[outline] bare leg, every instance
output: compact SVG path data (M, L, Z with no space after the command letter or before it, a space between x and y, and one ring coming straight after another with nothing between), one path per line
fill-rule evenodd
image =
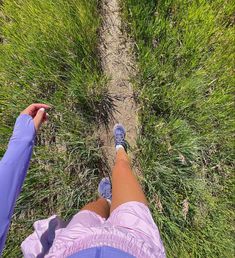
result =
M112 195L111 212L120 205L127 202L132 201L137 201L143 203L147 205L148 204L146 198L140 185L136 177L133 173L131 169L130 162L128 158L127 154L123 148L119 148L117 152L115 165L112 172Z
M92 211L96 213L102 217L106 219L109 217L110 211L110 206L107 201L107 200L103 198L99 198L98 200L91 202L84 206L81 210L87 210Z

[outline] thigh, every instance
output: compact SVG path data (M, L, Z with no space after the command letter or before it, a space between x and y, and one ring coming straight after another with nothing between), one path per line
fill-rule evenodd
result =
M89 211L94 212L103 218L107 219L109 217L110 211L110 206L107 201L107 200L103 198L99 198L98 200L91 202L84 206L81 210L81 211L85 211L85 210Z

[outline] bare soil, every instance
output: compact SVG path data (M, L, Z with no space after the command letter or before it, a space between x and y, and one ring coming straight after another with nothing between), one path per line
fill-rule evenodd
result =
M133 45L131 40L127 35L122 25L121 19L120 8L118 0L103 0L101 4L101 10L103 19L100 34L100 51L103 70L106 75L109 79L108 84L108 88L109 92L113 98L115 109L113 112L113 118L109 123L107 131L103 125L100 129L100 137L102 144L102 149L109 166L111 169L114 163L115 151L113 137L113 127L115 123L122 123L126 129L127 135L127 140L130 147L130 152L133 160L133 154L136 147L137 130L138 126L137 111L137 106L134 99L134 94L131 82L130 81L136 72L135 63L133 52Z

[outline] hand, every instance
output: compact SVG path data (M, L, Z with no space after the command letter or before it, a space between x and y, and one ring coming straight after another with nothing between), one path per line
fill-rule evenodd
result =
M35 103L36 104L32 104L26 108L26 109L21 112L21 114L25 114L30 115L33 119L36 131L38 131L40 127L43 122L47 121L48 115L45 110L52 108L50 106L45 104Z

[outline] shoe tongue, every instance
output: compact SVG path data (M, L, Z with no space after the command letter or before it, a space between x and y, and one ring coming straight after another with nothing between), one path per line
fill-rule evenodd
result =
M117 134L117 137L122 138L123 138L123 134L121 132Z

